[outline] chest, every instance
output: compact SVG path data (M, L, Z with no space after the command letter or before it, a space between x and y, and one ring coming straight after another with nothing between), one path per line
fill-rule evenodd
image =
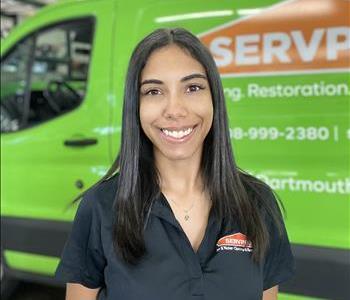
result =
M196 296L196 299L238 299L261 300L262 294L262 273L251 261L249 253L240 251L217 251L216 242L224 235L230 234L236 230L222 230L217 223L209 222L206 231L206 238L202 240L199 249L193 251L195 247L189 241L194 242L199 233L198 229L192 237L191 224L184 220L180 223L184 227L183 231L178 227L162 218L152 217L145 232L145 240L148 253L137 268L129 267L113 257L112 246L108 258L108 263L105 271L106 277L106 298L101 299L125 299L130 300L137 299L156 300L160 299L176 300L180 299L189 300Z
M207 204L193 211L187 212L177 209L173 206L171 206L173 213L183 232L190 243L194 251L196 252L200 246L205 236L205 234L208 223L209 216L211 205Z
M206 228L207 226L208 220L205 216L201 217L194 218L190 218L186 221L182 215L175 215L175 217L179 223L186 237L190 243L192 247L195 252L197 251L205 235Z

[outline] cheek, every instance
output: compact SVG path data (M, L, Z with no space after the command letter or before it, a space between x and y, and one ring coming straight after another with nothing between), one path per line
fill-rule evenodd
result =
M206 112L207 114L209 120L210 118L210 123L212 123L213 118L214 114L214 110L212 100L210 97L210 101L209 99Z
M156 107L150 103L146 103L142 101L141 100L140 106L140 110L139 112L140 116L140 120L141 126L145 133L147 134L147 130L151 124L155 121L157 114L157 107Z
M211 105L211 109L207 111L207 119L206 121L207 125L206 123L207 129L207 133L208 133L212 126L213 122L213 118L214 114L212 106Z
M141 103L140 106L139 112L141 128L142 128L145 133L145 127L148 127L145 125L149 122L148 121L149 116L147 112L147 107Z
M213 123L214 111L212 102L211 97L210 99L207 104L208 105L203 106L203 111L202 113L204 117L204 126L206 133L207 134L208 134L211 128Z
M203 119L203 123L206 124L204 125L210 128L212 124L214 111L213 112L213 107L212 100L210 96L207 97L201 101L201 105L196 107L197 114Z

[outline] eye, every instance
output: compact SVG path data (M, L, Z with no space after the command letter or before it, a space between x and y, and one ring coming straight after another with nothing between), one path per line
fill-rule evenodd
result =
M141 93L144 95L152 95L150 96L155 95L160 95L161 93L161 91L156 89L151 89L147 90Z
M187 91L188 92L196 92L200 90L203 90L205 87L201 85L196 84L192 84L188 86Z

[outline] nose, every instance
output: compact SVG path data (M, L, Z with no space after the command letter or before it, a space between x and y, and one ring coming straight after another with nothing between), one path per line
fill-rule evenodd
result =
M164 112L163 114L166 119L176 119L186 117L187 113L188 113L184 100L181 96L176 93L172 93L174 94L170 94L166 102L166 104L164 108Z

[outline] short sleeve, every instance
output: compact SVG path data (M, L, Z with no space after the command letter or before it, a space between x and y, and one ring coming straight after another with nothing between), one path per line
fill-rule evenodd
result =
M283 218L275 197L272 192L269 192L268 196L272 202L272 204L278 211L281 222L282 228L282 232L280 233L275 223L271 219L267 221L269 229L270 237L270 244L266 254L264 263L263 272L263 290L266 290L272 287L280 284L290 279L294 276L295 272L295 263L290 244L288 236L283 219Z
M79 204L74 220L71 233L65 245L60 262L56 270L55 276L60 282L79 283L89 288L97 288L103 286L104 282L103 273L106 262L103 252L100 233L101 221L96 210L96 202L97 200L92 191L88 191L84 196Z

